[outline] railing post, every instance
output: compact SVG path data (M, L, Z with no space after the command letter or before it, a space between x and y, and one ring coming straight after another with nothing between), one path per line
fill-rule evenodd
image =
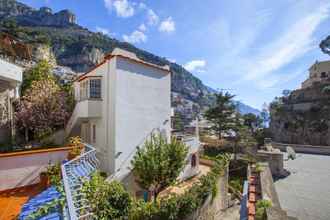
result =
M69 176L68 178L65 168L65 164L64 164L61 166L63 179L65 194L66 194L67 208L68 206L69 216L70 220L78 220L74 206L73 201L72 193L71 192L70 185L68 181Z
M85 152L81 155L72 160L65 163L61 166L64 187L69 215L70 220L86 219L93 214L89 211L88 201L87 204L83 204L80 202L84 199L80 198L74 196L81 193L80 189L79 189L82 184L81 177L89 178L94 171L98 169L98 161L96 157L96 149L91 146L87 144L83 144L85 145ZM94 163L92 165L91 159ZM90 167L86 168L86 165Z

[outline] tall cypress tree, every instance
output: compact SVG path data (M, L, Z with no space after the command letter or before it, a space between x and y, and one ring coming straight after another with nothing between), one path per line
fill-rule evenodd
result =
M220 92L216 94L215 93L216 98L216 102L215 102L214 106L210 107L205 113L204 116L212 125L210 129L217 135L219 139L222 139L222 135L230 130L235 122L235 118L234 114L236 109L236 107L233 101L234 96L227 92L226 93Z

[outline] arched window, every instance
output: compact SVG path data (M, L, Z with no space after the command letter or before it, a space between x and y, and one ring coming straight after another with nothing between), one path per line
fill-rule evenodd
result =
M197 159L196 154L192 154L191 161L191 167L196 167L197 163Z

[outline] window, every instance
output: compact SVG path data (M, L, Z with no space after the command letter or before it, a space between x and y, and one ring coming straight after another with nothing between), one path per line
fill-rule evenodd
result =
M90 82L90 97L88 98L101 98L101 79L91 79Z
M326 72L322 72L321 74L321 78L326 78L327 76Z
M93 143L96 143L96 126L97 125L93 124L92 129L92 139Z

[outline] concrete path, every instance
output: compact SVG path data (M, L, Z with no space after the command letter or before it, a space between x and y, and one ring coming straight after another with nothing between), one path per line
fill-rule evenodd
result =
M239 214L240 209L240 205L236 204L234 206L230 207L224 211L223 212L219 212L216 216L215 219L228 220L239 220L240 218L240 212Z
M284 168L292 173L289 176L283 179L277 180L275 183L276 190L279 196L282 208L287 211L290 216L296 217L300 220L330 220L330 156L306 154L297 154L297 159L284 162ZM286 154L284 158L287 158Z

